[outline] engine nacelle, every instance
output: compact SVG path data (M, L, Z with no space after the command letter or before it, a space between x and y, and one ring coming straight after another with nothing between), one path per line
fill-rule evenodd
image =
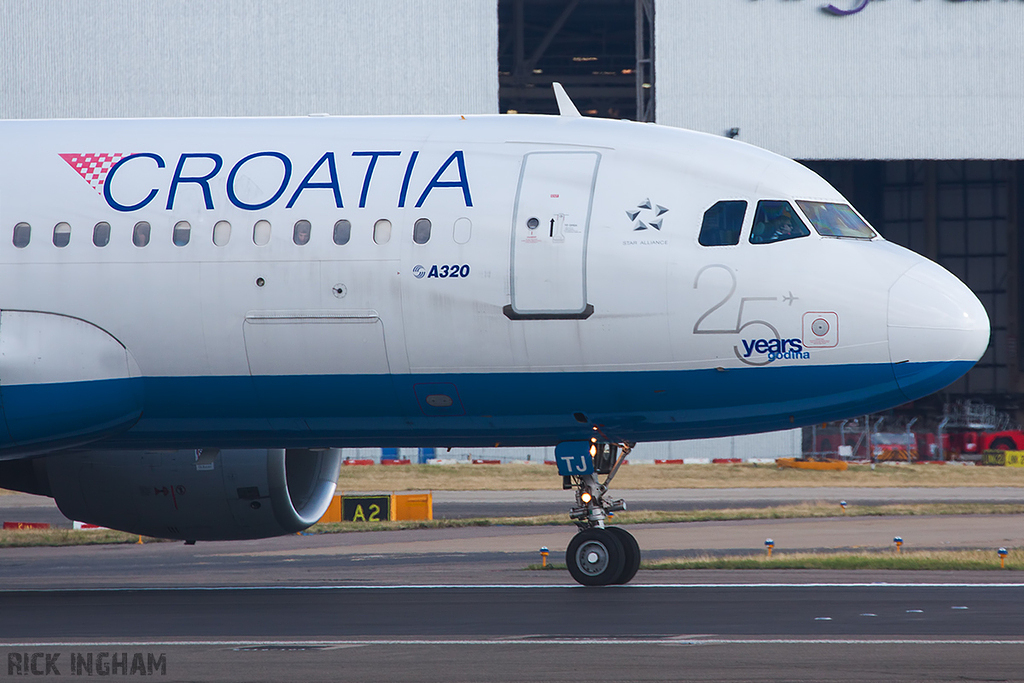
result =
M80 451L0 465L0 486L52 496L65 517L141 535L188 540L234 540L270 537L299 532L321 519L334 495L341 464L340 449L313 450L299 449L243 450L206 449L170 451Z

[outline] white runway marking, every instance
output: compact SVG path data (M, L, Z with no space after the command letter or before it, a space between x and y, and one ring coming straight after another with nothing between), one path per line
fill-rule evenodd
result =
M101 648L136 647L219 647L242 648L321 648L369 646L507 646L542 645L661 645L684 646L719 645L962 645L978 646L991 645L1024 646L1023 639L961 639L925 638L909 639L807 638L742 639L734 638L698 638L682 639L666 637L661 638L571 638L479 639L350 639L294 641L272 640L200 640L104 641L45 641L0 643L0 648L49 648L80 647Z
M55 588L26 588L0 589L0 595L8 593L121 592L232 591L316 591L373 590L377 591L451 589L559 589L590 590L589 587L572 584L409 584L405 585L340 585L286 586L202 586ZM636 584L604 587L603 590L633 590L659 588L703 589L716 588L756 589L775 588L958 588L973 589L996 588L1024 588L1024 583L918 583L862 582L858 583L760 583Z

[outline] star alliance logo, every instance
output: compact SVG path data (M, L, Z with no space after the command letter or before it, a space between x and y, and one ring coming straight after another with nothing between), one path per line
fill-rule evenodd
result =
M626 214L633 223L633 230L636 231L646 230L652 228L661 231L663 220L662 216L670 210L665 207L652 203L649 198L637 205L636 209L627 210Z

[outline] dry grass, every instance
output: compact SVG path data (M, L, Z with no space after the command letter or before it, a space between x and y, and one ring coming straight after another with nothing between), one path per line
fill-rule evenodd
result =
M27 547L121 544L138 543L140 536L113 530L89 530L55 529L50 529L0 530L0 548ZM147 537L143 537L143 543L166 542L166 540Z
M996 504L902 504L871 506L848 506L846 511L834 503L819 502L769 507L666 511L625 511L614 514L614 523L619 525L719 521L759 519L789 519L879 516L967 515L1003 515L1024 514L1024 505ZM425 521L396 521L321 523L311 526L307 533L335 533L411 529L476 527L483 526L537 526L558 525L567 526L573 524L566 514L516 517L439 519Z
M995 550L963 550L909 551L898 553L889 550L878 552L809 552L775 553L769 558L766 553L752 556L704 556L645 562L640 566L645 569L829 569L836 570L853 569L894 570L1001 570L1000 560ZM1009 549L1005 564L1005 570L1024 571L1024 549Z
M628 524L717 521L763 519L786 519L887 516L987 515L1005 515L1024 514L1024 505L1006 504L945 504L896 504L872 506L847 506L845 511L835 503L817 502L768 507L667 511L624 511L615 514L615 524Z
M654 561L642 561L640 569L652 570L714 569L718 570L769 569L862 570L929 570L934 571L989 570L1024 571L1024 549L1009 549L1004 568L1000 566L1000 559L994 550L964 550L908 551L897 554L890 550L872 552L868 551L802 552L773 553L770 559L766 553L755 555L702 556ZM526 570L566 570L565 563L550 563L545 567L539 564L529 564Z
M878 488L891 487L971 487L994 486L1024 487L1024 468L1004 467L910 465L879 465L873 472L868 466L854 465L844 472L812 471L778 468L773 465L742 464L730 465L696 465L629 465L621 468L614 481L614 488L625 490L687 488L856 487ZM339 491L512 490L561 490L561 480L553 466L508 464L499 466L473 465L433 466L429 465L344 467L339 478ZM15 493L1 488L0 495Z
M1004 467L909 465L879 465L873 472L869 466L856 465L843 472L781 469L771 465L740 464L736 465L630 465L622 467L613 483L615 489L712 488L824 487L960 487L999 486L1024 487L1024 468ZM561 489L561 480L552 465L510 465L501 466L469 465L434 466L430 465L344 467L339 478L339 491L472 490L516 490Z

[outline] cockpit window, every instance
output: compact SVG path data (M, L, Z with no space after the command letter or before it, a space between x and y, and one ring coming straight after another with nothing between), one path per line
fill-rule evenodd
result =
M720 201L707 210L704 214L698 241L702 246L713 246L734 245L738 244L742 225L747 205L746 201Z
M763 200L758 203L749 240L751 244L763 244L796 238L809 236L810 232L797 215L794 209L787 201L775 200Z
M822 236L829 237L864 239L872 239L877 234L856 213L849 205L844 204L806 201L797 200L798 205L811 222L816 231Z

